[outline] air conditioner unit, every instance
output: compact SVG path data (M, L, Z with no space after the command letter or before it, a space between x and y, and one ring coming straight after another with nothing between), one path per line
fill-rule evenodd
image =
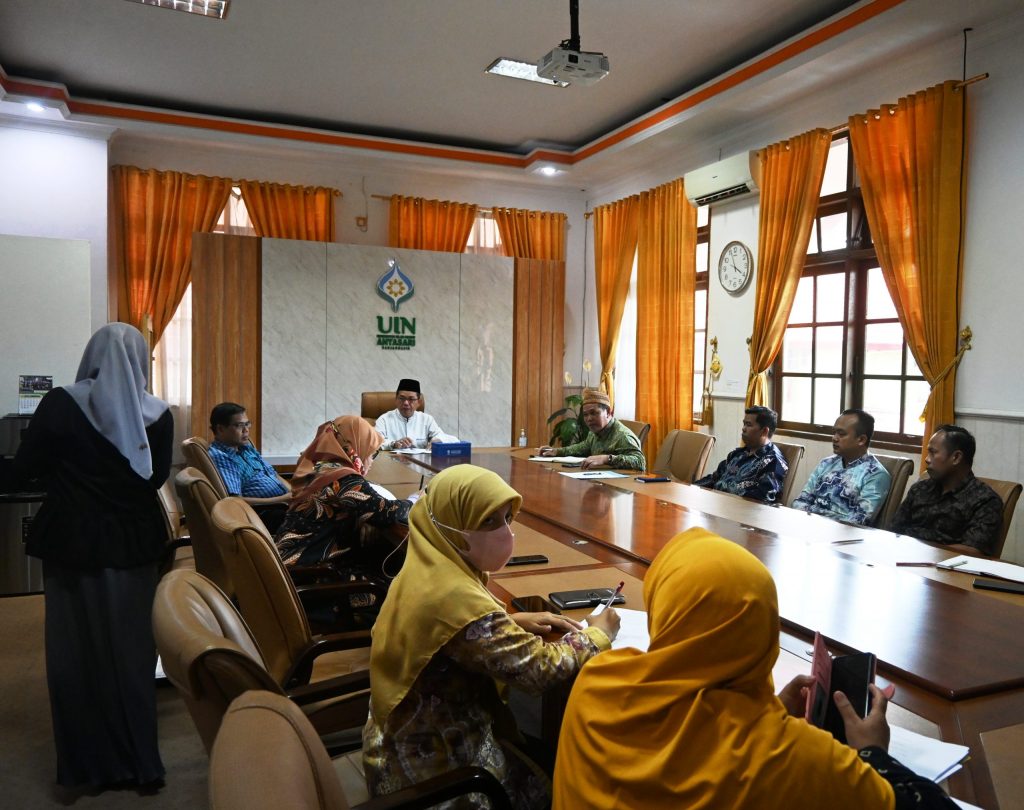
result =
M756 151L736 155L684 174L684 183L687 197L694 205L699 206L747 195L757 192L760 178L760 164Z

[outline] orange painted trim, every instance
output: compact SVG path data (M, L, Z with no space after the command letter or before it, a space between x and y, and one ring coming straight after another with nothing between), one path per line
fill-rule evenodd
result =
M109 118L123 119L293 141L524 169L541 162L572 166L638 135L799 55L905 2L905 0L874 0L864 6L696 91L657 111L648 115L573 152L537 150L523 156L406 142L247 122L233 119L207 117L73 99L63 86L9 78L0 70L0 84L7 93L43 98L65 104L71 113Z

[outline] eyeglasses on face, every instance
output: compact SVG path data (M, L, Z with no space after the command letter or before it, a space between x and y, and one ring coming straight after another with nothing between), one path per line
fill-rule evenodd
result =
M418 402L419 396L398 396L397 398L399 402L406 404L414 403Z
M251 428L251 421L245 421L243 422L236 422L230 423L229 427L242 430Z

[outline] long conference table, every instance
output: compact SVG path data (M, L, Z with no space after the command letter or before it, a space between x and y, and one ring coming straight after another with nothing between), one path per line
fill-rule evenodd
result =
M369 477L403 496L441 470L466 461L495 471L524 497L517 523L517 554L545 553L549 563L501 571L491 578L490 589L508 605L514 597L569 589L613 586L624 579L628 607L642 608L642 581L649 564L670 538L691 527L703 527L743 546L762 561L774 577L778 589L783 657L805 663L814 631L823 633L832 652L871 651L877 656L879 681L897 685L889 720L946 741L970 746L970 758L947 782L952 795L987 808L1024 807L1024 597L972 589L973 576L923 565L908 567L896 563L931 564L956 555L948 550L882 530L851 526L789 508L761 505L736 496L677 483L639 483L631 475L613 479L570 479L559 464L528 461L529 451L474 448L471 458L449 459L381 454ZM546 719L548 732L557 735L558 716Z

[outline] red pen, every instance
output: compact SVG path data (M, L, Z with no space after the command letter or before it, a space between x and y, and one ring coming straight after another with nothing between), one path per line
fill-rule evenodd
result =
M597 607L592 615L599 615L604 612L604 610L610 607L623 590L625 582L621 581L608 600Z

